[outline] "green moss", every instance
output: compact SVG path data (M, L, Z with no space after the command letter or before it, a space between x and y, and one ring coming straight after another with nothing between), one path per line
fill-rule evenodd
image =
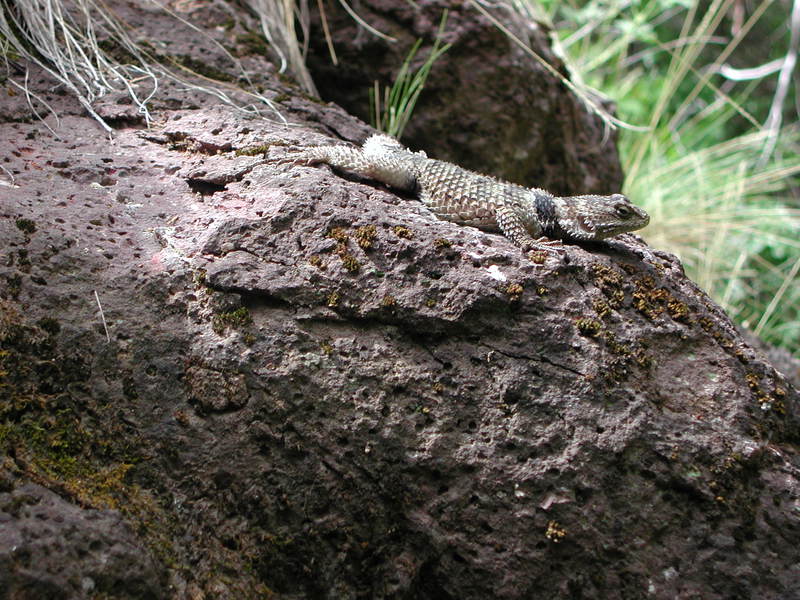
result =
M548 256L548 252L541 250L536 250L538 251L533 251L529 253L529 257L532 262L536 264L544 264Z
M132 53L118 42L112 37L108 37L97 41L98 46L107 57L120 64L140 64L140 60Z
M234 152L236 156L254 156L265 155L268 151L272 144L261 144L259 145L238 149Z
M269 54L269 47L265 38L261 33L250 31L236 36L236 43L243 47L243 51L238 52L238 56L244 56L248 54L255 54L265 56Z
M566 536L567 532L558 522L554 520L549 520L544 536L549 540L554 543L558 543L562 541Z
M625 299L625 295L623 287L624 277L619 271L600 263L595 263L591 266L595 276L595 282L605 296L610 309L616 309L620 307Z
M609 315L611 312L611 308L606 300L599 298L595 298L592 303L593 308L597 315L602 319Z
M632 367L636 366L646 369L650 368L654 362L643 343L639 342L629 343L623 343L618 340L616 334L611 331L606 330L596 337L604 340L605 344L611 355L606 364L606 374L605 378L615 384L622 382L629 376Z
M381 302L381 306L385 308L391 308L397 305L397 299L393 296L388 294L383 297Z
M668 313L674 320L681 321L689 321L689 308L685 303L672 298L667 302L667 309Z
M214 332L221 335L226 329L231 328L235 329L243 327L252 323L252 318L249 310L245 307L241 307L233 311L219 313L214 316L212 320L212 328Z
M17 228L21 231L29 235L35 232L37 228L35 222L32 220L24 218L18 218L15 222Z
M21 318L7 303L0 301L0 450L6 458L2 466L21 478L35 481L58 492L80 506L120 510L158 559L169 566L175 560L171 542L171 523L166 514L150 495L131 482L129 473L144 461L136 435L109 413L118 408L112 403L102 404L83 394L74 398L69 390L78 389L87 381L91 371L78 354L60 348L56 338L61 328L55 318L43 318L35 325L24 324Z
M321 270L325 270L326 266L320 255L312 255L309 259L309 263L313 266Z
M195 58L190 55L175 55L171 57L174 62L199 75L218 81L233 83L237 81L237 78L228 73L214 67L207 62Z
M346 243L349 239L349 235L347 231L344 227L333 227L328 233L328 237L333 239L340 243Z

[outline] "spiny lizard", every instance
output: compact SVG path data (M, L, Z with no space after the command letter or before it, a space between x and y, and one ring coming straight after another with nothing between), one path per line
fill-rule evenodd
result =
M340 145L314 147L290 154L289 158L295 162L325 163L418 195L421 201L438 217L458 224L469 225L488 231L501 232L523 250L551 250L555 240L598 240L645 227L650 222L647 213L633 204L622 194L557 197L539 188L528 188L469 171L450 163L428 158L424 152L412 152L387 135L373 135L359 148Z

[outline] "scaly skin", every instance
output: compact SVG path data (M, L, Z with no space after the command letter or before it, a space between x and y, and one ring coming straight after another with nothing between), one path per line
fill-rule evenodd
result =
M360 149L346 146L320 146L293 153L290 157L299 162L328 164L386 184L398 189L415 193L439 218L459 224L470 225L488 231L500 231L516 245L526 250L552 250L553 240L599 240L643 228L650 222L646 212L634 205L623 194L557 197L541 189L524 187L472 172L447 162L427 158L424 152L411 152L390 136L373 134Z

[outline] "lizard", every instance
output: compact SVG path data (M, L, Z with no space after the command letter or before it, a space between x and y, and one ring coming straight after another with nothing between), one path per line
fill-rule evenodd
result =
M423 151L412 152L387 134L375 134L368 138L361 148L342 145L315 146L290 153L292 162L309 164L324 163L388 185L393 188L414 194L439 218L459 224L474 226L485 231L503 233L512 243L526 251L554 251L561 241L600 240L645 227L649 222L649 215L622 194L557 197L542 189L525 187L471 171L447 162L428 158Z

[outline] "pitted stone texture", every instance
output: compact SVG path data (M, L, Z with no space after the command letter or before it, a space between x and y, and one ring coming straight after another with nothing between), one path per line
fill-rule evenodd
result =
M85 510L67 501L40 485L26 483L10 491L0 493L0 590L0 597L27 600L51 598L93 598L106 596L123 599L152 599L165 597L161 567L155 563L119 512L107 510Z

